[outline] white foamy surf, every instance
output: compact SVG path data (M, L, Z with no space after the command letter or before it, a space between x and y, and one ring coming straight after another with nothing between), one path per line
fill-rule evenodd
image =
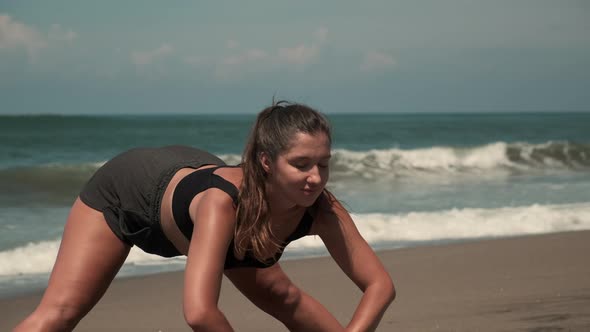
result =
M547 205L536 205L490 209L467 208L425 212L414 212L402 214L386 214L376 213L352 215L362 236L373 246L381 249L401 247L433 242L537 234L567 231L590 230L590 203L577 203L575 204ZM28 244L17 248L0 252L0 276L12 276L50 273L59 247L59 240L55 240ZM145 267L167 265L183 266L184 258L168 259L145 253L134 246L125 264ZM310 255L317 255L324 245L318 237L309 236L294 242L286 249L286 257L304 257Z

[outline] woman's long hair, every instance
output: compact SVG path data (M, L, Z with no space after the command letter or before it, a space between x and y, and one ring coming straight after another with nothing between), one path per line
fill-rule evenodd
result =
M315 134L320 132L326 134L331 143L331 131L329 123L322 114L305 105L279 101L261 111L258 115L243 153L241 166L243 171L243 178L237 210L237 225L234 236L234 254L238 257L243 257L248 250L258 261L264 261L267 254L279 251L282 245L273 234L270 225L270 209L266 195L266 173L262 166L261 157L263 152L273 163L281 153L285 153L290 147L291 141L297 133Z

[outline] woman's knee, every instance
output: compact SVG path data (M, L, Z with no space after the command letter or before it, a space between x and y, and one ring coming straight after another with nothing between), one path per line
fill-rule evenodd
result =
M282 278L273 282L272 282L269 288L269 294L272 301L273 305L283 307L296 307L299 303L301 299L301 293L300 289L287 278Z
M82 318L86 312L86 310L66 304L67 303L61 304L54 303L52 304L42 304L18 326L16 327L15 331L72 331L74 328Z

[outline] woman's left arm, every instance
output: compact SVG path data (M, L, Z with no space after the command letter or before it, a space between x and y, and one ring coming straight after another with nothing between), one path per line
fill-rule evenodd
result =
M376 255L358 231L350 215L342 205L333 197L326 197L314 222L315 233L320 236L334 260L347 275L364 293L360 302L350 322L347 327L347 331L375 331L385 311L395 297L395 289L390 276Z

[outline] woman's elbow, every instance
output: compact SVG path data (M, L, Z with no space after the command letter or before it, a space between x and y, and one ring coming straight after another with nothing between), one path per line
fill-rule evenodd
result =
M388 277L387 286L387 293L386 293L388 296L388 303L392 303L396 297L396 291L395 286L391 277Z
M204 331L209 330L217 324L221 320L223 320L223 315L217 307L213 306L194 306L191 308L184 308L184 317L186 322L193 331Z
M392 279L389 275L390 274L385 273L385 274L381 279L379 283L380 287L379 288L379 292L386 300L388 304L392 303L394 300L396 296L396 291L395 286Z

